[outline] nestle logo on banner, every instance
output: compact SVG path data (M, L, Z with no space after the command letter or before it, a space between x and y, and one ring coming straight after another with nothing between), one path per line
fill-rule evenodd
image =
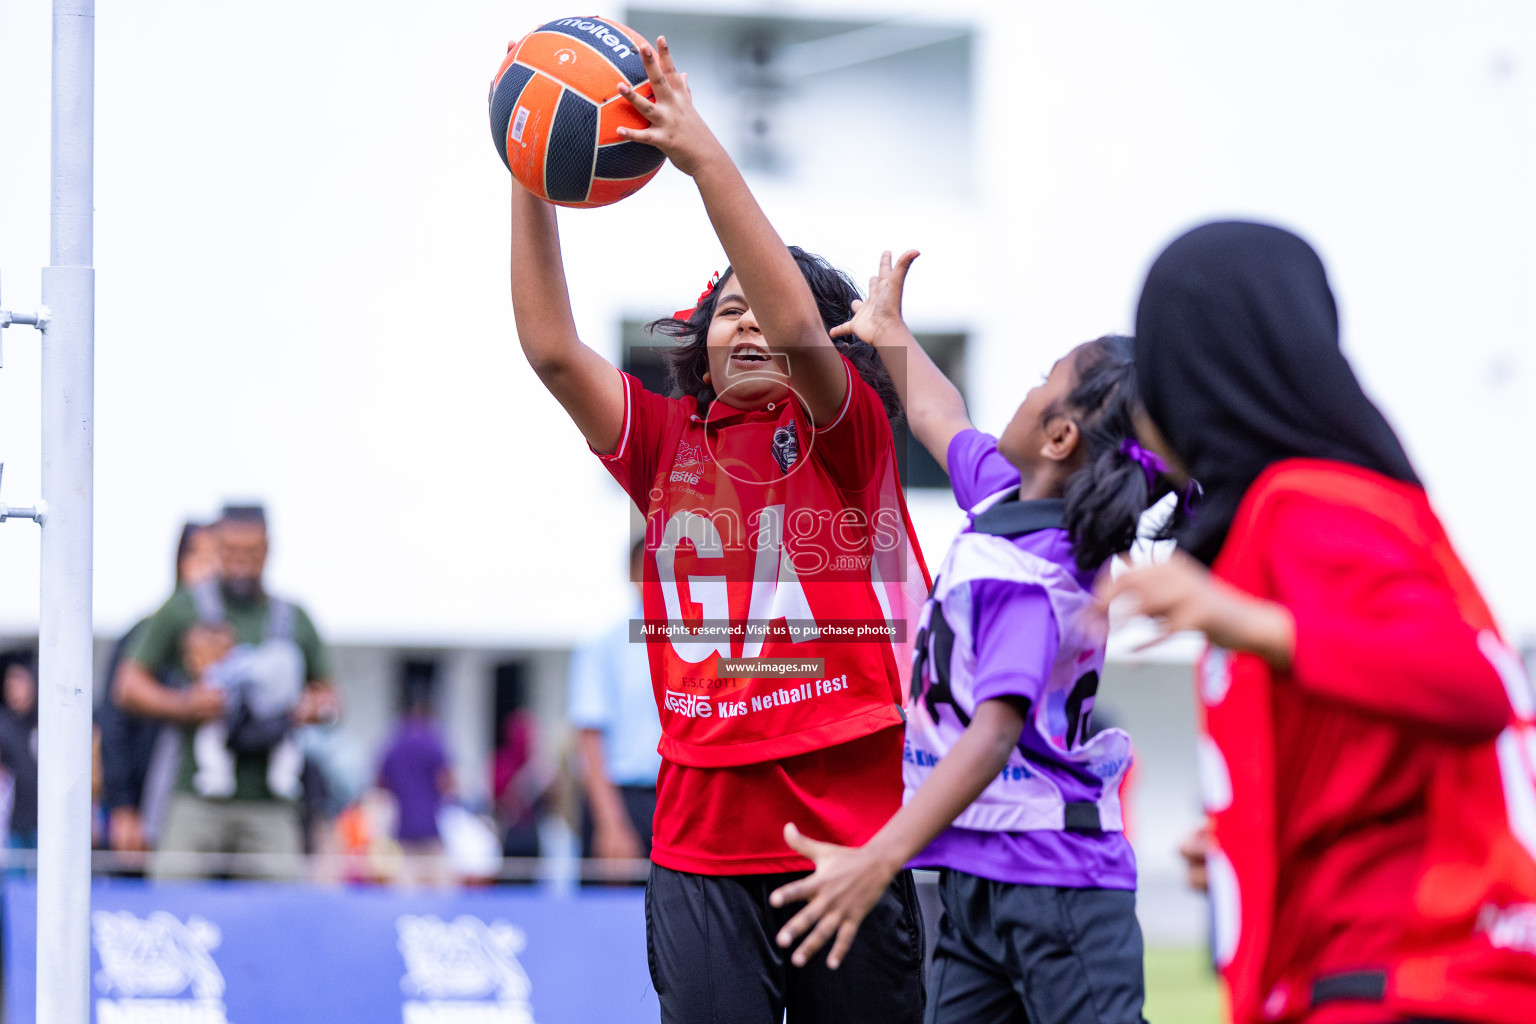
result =
M574 28L587 33L609 46L617 58L627 58L633 54L622 37L612 32L606 24L575 18L568 18L557 21L558 25Z
M222 942L219 927L195 915L184 921L159 910L142 919L129 912L98 911L92 914L93 942L102 967L95 977L96 988L105 995L96 1002L96 1024L228 1024L223 1001L226 982L211 953Z
M530 1001L532 982L516 956L526 948L527 938L522 929L498 919L490 924L465 914L448 923L435 916L403 915L397 919L398 947L408 971L399 984L409 999L402 1005L402 1024L535 1024Z

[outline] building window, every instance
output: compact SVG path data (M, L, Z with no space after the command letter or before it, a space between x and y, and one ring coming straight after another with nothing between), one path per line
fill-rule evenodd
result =
M646 321L625 318L621 325L621 369L637 378L646 389L662 395L671 395L668 372L664 357L664 351L675 343L674 339L662 334L650 335L645 330Z
M868 189L880 178L899 180L899 188L953 193L969 190L971 169L973 31L965 25L787 16L680 12L640 5L628 8L623 21L648 38L665 34L689 80L695 104L745 171L793 178L817 190ZM899 164L875 172L864 162L847 155L890 152L892 139L921 139L921 145L901 145Z
M434 657L414 655L403 657L399 663L399 687L397 695L397 706L401 714L407 713L419 701L425 701L428 706L435 707L438 699L439 661Z
M937 366L959 390L963 398L968 396L964 370L967 335L961 332L914 332L915 339ZM949 477L925 447L903 429L903 437L898 438L898 456L905 452L905 460L902 466L902 478L907 488L935 488L948 489L950 485ZM893 374L898 368L892 367Z

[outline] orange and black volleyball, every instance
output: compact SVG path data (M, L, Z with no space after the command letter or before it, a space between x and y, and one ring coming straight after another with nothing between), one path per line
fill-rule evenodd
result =
M641 96L653 96L640 55L642 36L616 21L595 16L564 18L540 26L511 46L491 86L489 100L492 134L501 159L521 184L549 202L572 207L595 207L611 204L635 192L655 175L665 156L655 147L619 137L618 127L644 129L649 124L617 91L619 80L627 80Z

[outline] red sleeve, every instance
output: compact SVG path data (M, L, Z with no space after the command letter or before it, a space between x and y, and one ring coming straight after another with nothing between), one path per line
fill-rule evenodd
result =
M1346 703L1372 714L1428 728L1449 739L1476 742L1494 738L1508 723L1511 706L1496 670L1479 648L1476 629L1460 615L1452 592L1423 550L1381 519L1367 512L1292 494L1278 506L1270 523L1270 574L1277 597L1295 619L1294 684L1321 697Z
M672 417L688 414L682 401L666 398L648 390L632 375L620 371L624 381L625 406L623 427L617 449L608 455L594 451L605 467L630 496L643 516L651 505L649 493L655 482L660 466L661 452Z
M856 371L844 355L842 361L849 383L842 406L830 422L811 431L814 438L813 455L826 466L834 481L847 490L861 491L870 484L887 459L892 458L894 445L888 417L878 393Z

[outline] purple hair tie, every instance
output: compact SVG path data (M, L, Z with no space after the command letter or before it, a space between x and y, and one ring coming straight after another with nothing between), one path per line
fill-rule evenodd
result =
M1158 455L1141 447L1135 439L1125 438L1118 450L1141 467L1145 476L1149 491L1154 490L1157 476L1168 471L1167 465Z

